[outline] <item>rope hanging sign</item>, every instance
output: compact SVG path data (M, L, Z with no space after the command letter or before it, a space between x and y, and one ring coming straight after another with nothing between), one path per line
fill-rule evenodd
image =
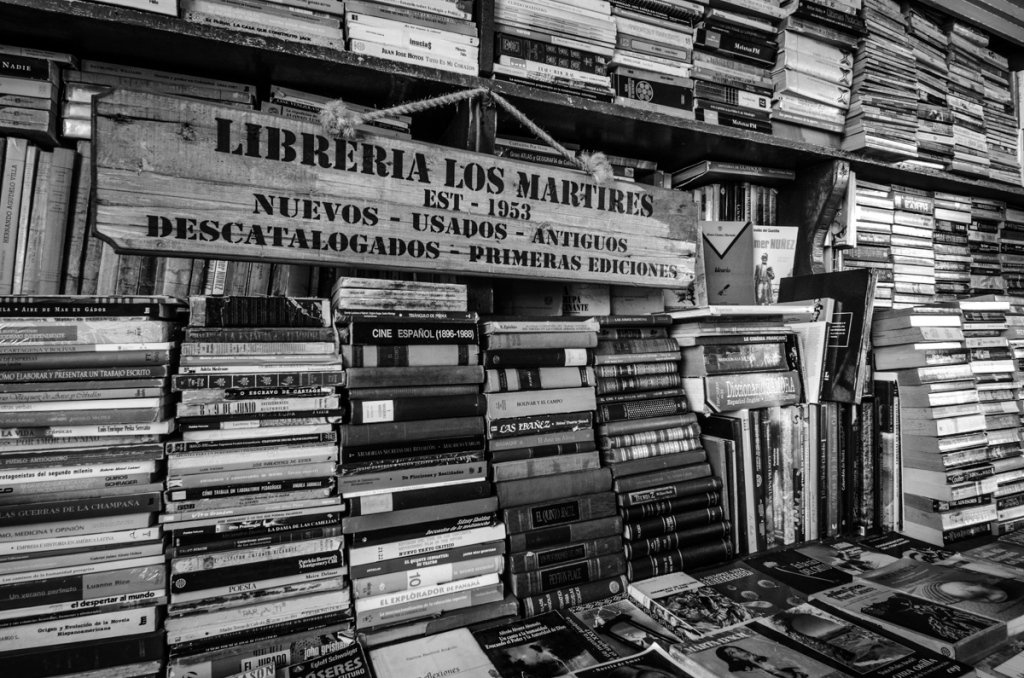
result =
M255 260L434 272L448 270L467 274L570 282L583 281L671 288L686 287L693 277L697 238L696 208L685 193L615 180L603 154L575 157L500 96L482 88L357 115L340 102L328 106L321 124L151 93L117 90L96 100L94 152L96 207L94 231L121 252L204 258ZM506 158L370 133L356 139L356 128L375 119L418 111L483 96L491 98L582 170L533 164Z

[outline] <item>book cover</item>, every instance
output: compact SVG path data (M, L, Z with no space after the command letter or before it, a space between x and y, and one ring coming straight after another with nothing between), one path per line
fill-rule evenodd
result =
M719 305L753 304L755 300L754 276L750 275L750 267L753 260L754 234L751 222L734 221L700 222L703 244L704 268L707 290L708 303Z
M808 595L852 581L852 576L818 560L804 555L795 550L750 557L746 558L746 563L755 569L770 575L803 594Z
M830 319L830 331L829 344L826 350L826 363L822 381L821 400L859 404L869 368L866 356L869 345L876 275L870 268L787 278L782 279L779 288L779 302L788 302L818 299L824 296L836 300Z
M574 674L576 678L622 678L626 676L632 676L648 678L693 678L692 674L686 671L682 666L672 659L666 650L656 644L639 653L624 658L612 660L596 666L577 671Z
M858 544L842 541L829 544L816 543L795 549L800 553L811 558L855 577L863 573L879 569L897 561L897 557L865 548Z
M779 643L773 638L766 637L760 627L749 623L711 634L696 640L685 640L671 648L670 655L700 678L713 678L751 674L760 678L845 678L846 674L830 667L790 646Z
M616 657L616 653L609 647L603 645L597 636L556 610L526 620L477 631L472 636L503 678L545 678L562 675L595 665Z
M1024 674L1024 636L1016 636L1004 645L993 651L987 656L974 664L978 678L1021 678Z
M683 572L663 575L631 584L628 590L629 594L641 608L647 611L658 621L682 637L697 638L709 633L754 619L757 615L749 609Z
M624 594L610 598L569 608L567 612L577 619L580 623L594 631L622 656L641 651L655 644L667 649L679 640L672 632L641 609Z
M753 232L754 304L764 305L778 302L779 284L781 279L791 277L793 273L796 245L799 227L795 226L774 226L754 225Z
M765 617L807 601L806 595L777 579L747 566L740 561L735 562L701 571L698 580L707 587L711 588L749 610L752 617Z
M806 604L753 623L762 633L777 640L781 644L797 650L847 675L864 677L946 675L953 677L969 675L970 667L927 650L916 649L868 629L844 620L809 604Z
M463 628L370 651L371 663L378 678L426 678L432 676L444 676L456 673L461 677L476 678L494 678L496 668L477 643L468 629Z
M957 555L955 551L945 550L915 539L893 532L882 535L869 536L858 540L861 546L897 559L909 559L921 562L932 563L940 562L953 557Z

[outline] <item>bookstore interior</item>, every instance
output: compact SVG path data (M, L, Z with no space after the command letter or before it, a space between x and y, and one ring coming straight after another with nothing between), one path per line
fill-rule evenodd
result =
M1013 0L0 0L0 678L880 678L1024 678L1024 196L1021 109L1024 104L1024 2Z

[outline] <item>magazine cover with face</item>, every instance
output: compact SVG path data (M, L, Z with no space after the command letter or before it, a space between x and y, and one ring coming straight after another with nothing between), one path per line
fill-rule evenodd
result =
M776 639L765 636L757 624L746 624L710 634L700 639L683 641L670 649L672 657L700 678L732 678L740 675L746 678L845 678L845 674L823 663L794 647L780 643Z
M595 666L575 672L576 678L696 678L671 658L667 651L659 646L655 645L642 652L625 658L614 660Z
M948 678L968 675L973 669L969 666L925 649L911 647L879 633L828 613L810 604L805 604L754 623L764 634L809 655L849 676L862 676L873 678L901 675L905 678L919 678L926 675L942 675Z
M568 612L585 626L591 629L623 656L642 651L655 644L667 649L679 640L671 631L656 621L629 599L626 595L621 595L569 608Z
M795 550L805 555L853 576L879 569L895 562L898 558L882 553L873 551L849 542L837 542L830 544L815 544L802 547Z

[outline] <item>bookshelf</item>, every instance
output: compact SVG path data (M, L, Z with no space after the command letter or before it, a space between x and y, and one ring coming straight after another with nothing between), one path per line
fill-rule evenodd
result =
M958 192L1024 206L1024 187L916 169L904 169L853 153L760 133L727 128L547 91L524 85L462 75L218 28L205 27L170 17L77 0L0 0L5 21L0 26L0 42L66 51L82 57L211 76L256 84L264 93L271 83L324 94L345 96L358 103L381 107L476 87L488 87L507 98L560 141L575 142L588 149L658 161L661 168L671 170L708 158L801 170L831 161L846 161L859 177L869 181L900 184L926 190ZM412 129L415 140L464 146L451 142L452 109L420 113ZM484 133L475 148L487 153L493 141L494 111L483 111ZM1004 42L1013 69L1024 67L1024 51ZM492 33L487 19L490 3L481 3L481 36ZM491 53L483 43L480 54Z

